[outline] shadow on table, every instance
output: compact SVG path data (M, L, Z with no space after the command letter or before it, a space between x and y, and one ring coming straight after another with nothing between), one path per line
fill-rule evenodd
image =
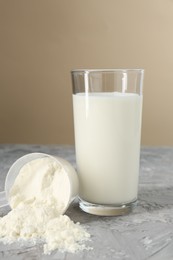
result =
M139 187L138 202L138 207L142 207L144 209L148 211L153 211L162 209L166 209L173 208L173 187L158 187L147 185L149 186L144 185L146 186Z
M86 224L91 222L96 221L101 218L105 218L103 217L97 216L83 212L79 207L79 204L77 200L74 201L76 202L73 202L69 208L66 213L74 222L80 222L82 224Z

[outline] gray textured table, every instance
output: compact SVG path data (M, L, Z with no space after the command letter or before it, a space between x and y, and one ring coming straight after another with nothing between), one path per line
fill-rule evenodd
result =
M140 180L139 187L139 199L137 208L129 215L118 217L99 217L87 214L81 211L78 207L77 203L72 204L67 213L74 222L78 221L87 228L93 239L87 244L93 247L93 250L80 252L75 254L57 252L49 256L42 255L42 246L26 247L21 247L15 244L7 246L0 243L0 259L20 260L39 259L65 259L63 260L94 259L141 260L145 259L158 260L173 260L173 148L142 148L141 155ZM60 156L68 160L75 166L75 156L74 147L70 146L17 145L0 145L0 190L3 190L5 177L10 165L18 158L25 154L32 152L43 152ZM8 212L8 208L0 209L0 217Z

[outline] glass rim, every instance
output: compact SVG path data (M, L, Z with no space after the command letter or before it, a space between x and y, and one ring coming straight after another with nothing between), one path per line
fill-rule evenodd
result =
M120 72L124 73L127 72L139 72L144 73L144 69L140 68L130 69L123 68L125 69L106 69L102 68L104 69L75 69L71 70L72 75L74 73L85 73L96 72L100 73L98 72L111 72L109 73Z

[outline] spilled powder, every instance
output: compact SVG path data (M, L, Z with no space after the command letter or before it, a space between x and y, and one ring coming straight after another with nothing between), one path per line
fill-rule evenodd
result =
M37 159L24 166L19 173L11 190L10 197L10 205L12 209L8 214L0 219L0 240L5 244L9 244L22 241L35 243L42 241L43 244L44 254L49 254L53 251L58 250L62 252L72 252L72 253L86 249L92 249L85 245L85 241L90 240L90 234L78 223L74 223L67 215L63 215L66 199L66 194L63 202L63 195L59 199L57 196L57 186L54 184L58 182L58 178L60 178L62 186L66 180L62 178L62 168L50 158L45 158L43 159ZM25 177L27 174L27 182ZM36 173L33 175L33 170ZM39 175L38 173L39 168Z
M38 239L42 240L44 244L44 253L47 254L51 253L51 251L56 250L64 251L73 253L80 250L87 249L83 242L89 240L90 236L85 230L84 228L77 223L76 224L66 215L59 215L57 209L55 208L40 204L36 205L36 203L34 206L28 205L19 206L15 209L14 209L1 219L0 217L0 233L1 241L6 244L10 244L18 241L19 243L22 238L26 241L36 243Z

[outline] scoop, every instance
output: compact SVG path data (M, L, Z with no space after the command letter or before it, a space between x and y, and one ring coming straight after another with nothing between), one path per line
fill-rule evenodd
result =
M21 169L26 163L30 162L35 159L47 157L51 158L57 162L64 169L64 173L67 175L69 183L70 183L70 194L68 199L68 203L66 203L65 208L63 213L65 212L70 204L74 199L77 196L79 187L78 179L76 171L70 163L62 158L43 153L31 153L21 157L13 163L8 172L6 177L5 184L5 190L1 192L0 193L0 208L9 205L9 194L12 187L15 181L15 180L19 173Z

